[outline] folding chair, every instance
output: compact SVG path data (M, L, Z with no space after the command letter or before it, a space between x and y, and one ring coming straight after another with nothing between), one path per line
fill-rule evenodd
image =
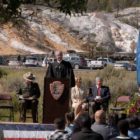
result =
M128 102L130 102L130 96L119 96L116 100L115 105L109 109L112 110L114 112L124 112L126 110Z
M7 115L5 115L5 112L3 113L0 113L0 118L9 118L9 121L14 121L14 108L12 100L12 96L8 94L0 94L0 110L3 110L1 112L4 110L8 110L7 114L6 112Z

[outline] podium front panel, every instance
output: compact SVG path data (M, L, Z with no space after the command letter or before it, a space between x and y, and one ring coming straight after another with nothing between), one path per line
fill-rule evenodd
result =
M45 78L44 81L44 89L43 106L43 123L53 123L55 118L62 117L64 117L66 112L70 111L69 110L69 80L67 79L61 79L49 78Z

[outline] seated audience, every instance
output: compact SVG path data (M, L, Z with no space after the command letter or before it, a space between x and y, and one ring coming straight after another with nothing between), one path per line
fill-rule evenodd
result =
M73 132L74 123L73 125L74 117L74 113L72 112L68 112L70 113L66 113L65 116L66 123L65 130L66 131L70 134L74 133Z
M106 115L105 111L101 110L97 110L99 111L96 111L95 116L95 122L91 125L91 129L96 132L102 135L104 139L105 140L111 139L110 138L118 135L118 133L117 129L115 129L112 127L106 124Z
M91 115L94 114L97 110L104 109L102 110L106 111L108 110L108 106L110 98L110 92L109 87L102 85L102 79L100 77L96 77L96 85L94 85L90 88L89 89L89 97L88 99L90 104L90 108L88 109L90 109L90 113Z
M77 123L79 127L79 130L76 132L72 134L72 138L70 139L75 140L103 140L103 137L99 134L91 130L91 119L88 113L84 112L85 113L80 114L77 119Z
M54 123L56 130L49 135L47 140L70 140L71 138L67 131L63 130L65 129L65 119L63 118L58 118L54 120Z
M73 107L75 118L77 114L81 111L84 106L84 104L86 97L86 92L83 88L82 85L82 81L81 77L75 77L76 84L74 88L73 86L71 90L71 95L72 107L72 109Z
M81 131L80 123L79 118L79 117L80 113L74 121L73 124L74 124L73 129L73 133L72 134L76 133L77 132Z
M138 116L134 116L128 119L129 126L128 135L131 139L132 138L136 140L140 139L140 119L139 121Z
M134 140L128 136L129 125L127 120L125 119L122 120L121 119L118 123L118 129L120 134L118 134L120 135L111 139L112 140Z
M117 125L119 120L119 115L116 113L111 113L113 114L109 114L108 117L108 125L109 125L115 129L115 131L116 129L119 134Z

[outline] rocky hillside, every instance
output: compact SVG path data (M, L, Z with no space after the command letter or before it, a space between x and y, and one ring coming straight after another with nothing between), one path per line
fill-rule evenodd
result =
M115 18L113 14L109 14L101 12L87 13L83 15L77 14L78 15L67 16L63 14L43 6L39 6L23 5L22 8L22 20L18 21L18 24L8 23L0 27L0 51L1 55L10 54L23 54L32 53L43 54L56 49L64 51L70 50L83 51L87 51L87 46L94 46L97 48L101 48L108 51L115 51L122 50L120 51L130 52L134 51L136 40L137 42L138 31L136 28L129 25L123 22L125 16L128 20L130 16L134 16L134 10L138 12L140 11L140 8L133 8L125 10L120 12L120 18ZM123 16L123 21L122 19Z

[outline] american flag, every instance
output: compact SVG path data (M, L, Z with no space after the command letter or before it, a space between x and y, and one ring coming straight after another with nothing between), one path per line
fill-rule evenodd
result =
M52 132L54 131L54 125L52 124L34 124L36 123L29 124L23 123L25 124L15 123L0 123L0 133L1 131L0 135L4 135L0 137L5 137L0 139L1 140L29 140L47 140L48 135Z

